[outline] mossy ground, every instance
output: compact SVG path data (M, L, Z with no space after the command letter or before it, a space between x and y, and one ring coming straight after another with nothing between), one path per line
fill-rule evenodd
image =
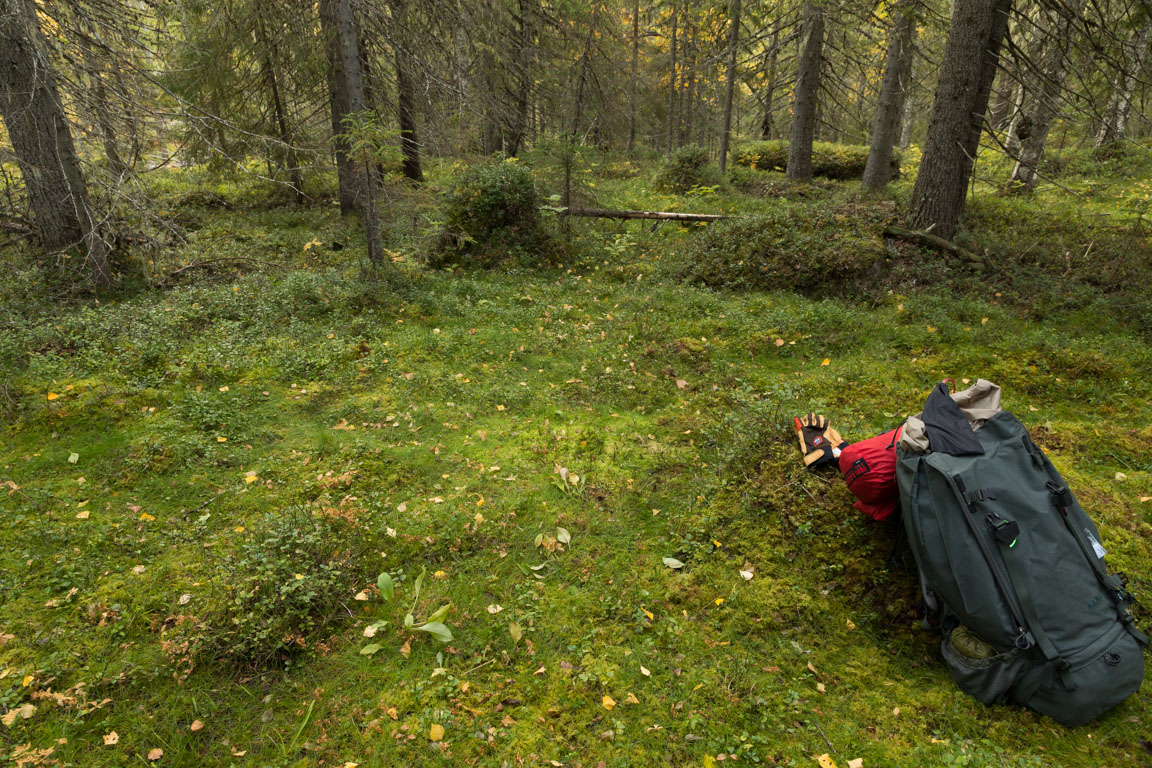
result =
M1136 593L1152 600L1152 485L1146 448L1152 438L1152 354L1139 328L1115 319L1112 305L1080 302L1074 312L1041 314L1007 277L983 278L936 263L870 295L822 301L785 292L724 293L678 283L673 262L691 251L693 228L570 222L571 256L544 269L438 273L414 266L432 198L399 192L389 234L395 273L375 282L364 277L361 246L331 207L289 208L250 202L253 189L219 190L228 206L191 199L182 216L196 228L180 259L245 256L284 266L237 263L190 271L165 289L57 305L27 296L3 327L0 549L5 555L0 585L0 705L39 709L2 730L8 757L53 748L46 760L83 767L137 764L161 748L159 764L178 766L505 765L710 766L722 761L811 766L819 753L867 765L1128 766L1149 759L1149 686L1097 723L1072 730L1015 707L985 708L951 684L932 635L919 629L913 576L885 565L897 531L859 516L838 476L804 471L790 430L793 413L822 410L849 440L873 435L917 410L936 380L985 377L1004 385L1006 405L1028 423L1099 524L1114 567L1130 573ZM338 516L354 528L356 541L332 541L333 551L364 550L343 612L283 664L264 670L198 656L189 676L171 628L206 614L228 589L216 567L225 553L262 535L265 514L299 509ZM582 179L583 194L620 207L756 212L799 198L854 199L853 185L791 189L765 173L758 196L732 190L686 198L659 193L624 164L608 162ZM417 618L449 602L450 644L402 628L420 570L427 570ZM352 598L383 569L397 577L397 608ZM1050 222L1057 204L1041 199L987 204L1016 206ZM173 201L193 188L176 171L162 182ZM392 623L368 641L363 628L385 617ZM583 478L562 492L558 466ZM1025 238L1004 228L978 237Z

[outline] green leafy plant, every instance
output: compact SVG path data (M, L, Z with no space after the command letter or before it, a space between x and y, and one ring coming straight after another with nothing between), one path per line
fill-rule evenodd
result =
M718 167L713 163L707 150L702 147L691 145L680 148L667 159L657 175L656 183L659 188L670 192L687 193L699 188L719 186L723 181Z
M551 241L543 229L540 199L530 170L514 160L504 160L471 167L459 176L443 197L441 214L442 226L428 260L431 266L467 265L491 268L512 256L522 264L534 264L551 251Z
M427 568L423 568L415 581L411 606L404 616L403 623L405 628L413 631L427 633L439 641L445 643L452 641L453 637L451 630L443 621L451 607L451 603L445 604L419 622L416 621L415 614ZM378 575L376 584L382 603L386 607L391 607L395 601L395 583L389 573L383 572ZM389 625L390 621L386 619L381 619L369 624L365 631L365 636L370 638ZM385 647L380 643L371 643L361 648L360 654L370 656L375 654Z
M814 176L843 180L856 179L862 176L870 149L868 145L854 145L814 142L812 150L812 172ZM786 171L790 142L777 140L752 143L737 150L735 154L735 162L739 165L759 170ZM900 174L901 153L893 150L891 163L894 178Z

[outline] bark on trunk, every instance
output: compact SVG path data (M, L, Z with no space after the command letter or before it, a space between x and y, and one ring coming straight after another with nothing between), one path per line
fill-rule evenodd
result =
M514 122L509 135L507 151L510 156L518 155L525 141L529 125L529 111L533 80L533 18L539 11L538 0L519 0L519 14L518 47L516 58L517 78L517 85Z
M957 231L963 212L968 184L978 146L1011 6L1011 0L969 0L955 4L925 145L923 159L912 195L912 219L916 228L930 231L946 239L952 239Z
M89 80L92 93L91 98L92 113L100 134L109 168L114 174L121 177L127 174L129 170L121 156L117 144L116 131L109 104L108 92L104 79L104 68L102 62L93 49L93 41L82 43L82 56L83 66Z
M722 174L726 171L727 159L730 139L738 43L741 17L741 0L732 0L731 5L728 41L728 63L726 77L722 124L719 154L719 168Z
M629 108L629 128L627 148L630 154L635 148L637 117L637 92L639 49L639 28L640 8L639 0L635 0L632 11L632 53L630 79Z
M670 46L670 78L668 112L667 141L667 152L671 153L673 148L676 120L677 80L678 75L677 70L677 11L675 5L672 6L671 25L672 23Z
M366 201L365 179L362 165L348 155L348 141L339 137L346 133L344 118L351 113L362 112L366 107L355 21L350 0L319 0L319 14L326 46L330 107L338 177L341 214L345 216L363 211Z
M911 143L915 120L916 112L916 99L910 87L906 91L904 98L904 104L901 131L899 141L899 145L900 149L905 151L909 149ZM911 71L909 74L909 86L911 77Z
M87 264L98 283L105 286L111 283L106 247L98 232L71 132L60 96L33 0L0 0L0 114L3 118L24 180L41 244L48 252L56 252L81 244L87 249Z
M1095 145L1098 148L1121 141L1125 138L1133 93L1147 56L1152 29L1152 19L1150 19L1135 36L1129 49L1120 87L1109 101L1104 120L1096 136Z
M1084 6L1084 0L1079 0L1075 4L1065 8L1051 26L1051 34L1047 36L1046 48L1040 60L1038 76L1040 80L1038 90L1031 102L1031 131L1029 136L1021 140L1017 160L1009 182L1009 190L1030 191L1034 188L1037 178L1036 172L1044 154L1046 142L1053 123L1059 111L1059 100L1064 87L1068 69L1068 51L1069 41Z
M403 175L411 181L424 182L423 178L415 112L415 101L414 86L406 54L403 47L412 39L408 27L407 7L405 0L393 0L393 17L395 21L395 40L393 44L397 86L397 113L399 125Z
M807 0L804 7L801 49L794 99L794 113L790 137L789 153L786 174L789 179L797 181L810 181L812 177L811 153L816 122L817 102L822 66L822 51L824 35L824 20L823 9L817 4L817 0Z
M764 110L761 122L760 135L762 140L770 140L774 132L774 95L777 84L777 67L779 47L779 27L773 29L769 53L768 76L763 102Z
M874 120L870 150L861 184L867 188L882 188L890 181L892 149L897 137L897 131L902 115L903 100L910 72L915 32L914 0L903 0L895 11L895 18L886 59L885 69Z
M292 133L289 127L285 106L280 94L279 81L275 65L278 55L278 46L267 34L262 20L257 20L257 30L261 43L261 65L266 84L269 89L278 136L284 150L284 160L297 202L302 203L306 200L303 190L302 172L294 144Z

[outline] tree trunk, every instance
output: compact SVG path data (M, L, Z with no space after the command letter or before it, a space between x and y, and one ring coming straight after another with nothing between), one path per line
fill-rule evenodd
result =
M50 253L83 244L87 251L87 264L99 284L106 286L112 283L106 247L97 230L80 164L42 32L39 25L33 0L0 0L0 110L22 174L41 244Z
M976 155L1001 48L1007 25L1012 0L969 0L955 4L934 101L923 157L912 195L912 219L916 228L950 239L956 234L963 212L970 175Z
M362 165L349 156L348 141L342 137L347 131L344 120L347 115L365 111L365 98L355 20L350 0L319 0L318 9L326 46L330 107L338 177L341 214L345 216L364 210L366 194Z
M741 0L732 0L731 4L729 33L728 38L728 64L726 78L721 135L719 154L719 168L722 174L726 171L727 159L730 137L737 55L737 50L741 17Z
M1059 100L1064 87L1068 69L1068 44L1084 6L1084 0L1078 0L1074 4L1062 9L1059 17L1051 26L1051 32L1047 37L1046 48L1039 62L1039 88L1031 103L1031 131L1029 136L1021 140L1017 160L1009 182L1009 190L1032 191L1037 179L1036 171L1044 155L1046 142L1053 123L1059 111Z
M901 131L899 139L899 146L902 151L908 150L911 144L916 114L916 99L911 90L911 70L909 73L909 86L906 90L904 96L903 115L902 120Z
M777 68L779 45L779 29L777 25L773 30L769 53L768 76L763 103L764 110L761 122L760 136L762 140L770 140L774 131L774 95L777 84Z
M635 148L637 117L637 91L639 52L639 29L640 7L639 0L635 0L633 5L632 22L632 53L630 79L629 110L629 128L627 148L629 153L633 152Z
M106 87L104 80L104 66L93 50L94 41L82 42L82 56L83 66L89 80L92 93L92 113L100 134L109 168L117 177L124 177L130 170L120 155Z
M810 181L812 177L811 155L816 121L817 104L822 66L822 51L824 35L824 13L817 0L806 0L803 13L802 39L798 73L795 88L794 107L786 174L789 179L796 181Z
M278 136L283 146L285 163L297 202L303 203L306 198L303 191L302 171L294 145L293 137L288 124L286 110L280 94L278 79L274 61L278 56L278 46L267 34L262 20L257 18L257 31L261 44L261 66L265 80L270 92Z
M564 158L564 183L562 192L561 205L566 208L570 206L571 200L571 183L572 157L576 140L578 136L582 113L583 102L592 42L596 31L598 6L595 6L593 11L588 32L578 66L579 66L573 116Z
M1152 33L1152 20L1150 18L1135 36L1129 49L1120 87L1109 101L1104 120L1095 139L1095 146L1098 148L1124 140L1131 107L1132 96L1145 62Z
M397 113L399 125L403 175L411 181L424 182L421 164L420 149L417 133L414 86L404 46L413 38L409 32L406 0L393 0L394 38L393 44L397 87Z
M688 38L685 53L686 58L682 83L682 90L685 94L681 103L681 129L680 146L692 144L693 119L696 78L696 27L689 26L687 30Z
M523 146L528 129L530 100L533 83L533 21L532 16L538 12L538 0L519 0L519 24L518 47L516 59L517 77L517 88L514 121L509 137L507 151L510 156L517 156Z
M674 3L672 7L671 23L670 58L671 56L668 116L667 152L672 153L676 123L677 77L677 11Z
M895 18L886 59L885 69L873 125L870 150L861 184L866 188L881 189L890 181L892 150L897 138L897 130L902 114L904 94L907 87L911 65L915 32L914 0L903 0L894 12Z

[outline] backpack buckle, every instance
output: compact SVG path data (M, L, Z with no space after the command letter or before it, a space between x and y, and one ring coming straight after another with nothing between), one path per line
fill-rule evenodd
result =
M993 534L997 540L1011 548L1015 546L1017 542L1019 531L1019 526L1016 521L1006 520L991 512L986 518L993 530Z
M1069 489L1065 486L1058 485L1052 481L1047 481L1046 486L1052 497L1053 504L1062 512L1072 505L1073 501Z

